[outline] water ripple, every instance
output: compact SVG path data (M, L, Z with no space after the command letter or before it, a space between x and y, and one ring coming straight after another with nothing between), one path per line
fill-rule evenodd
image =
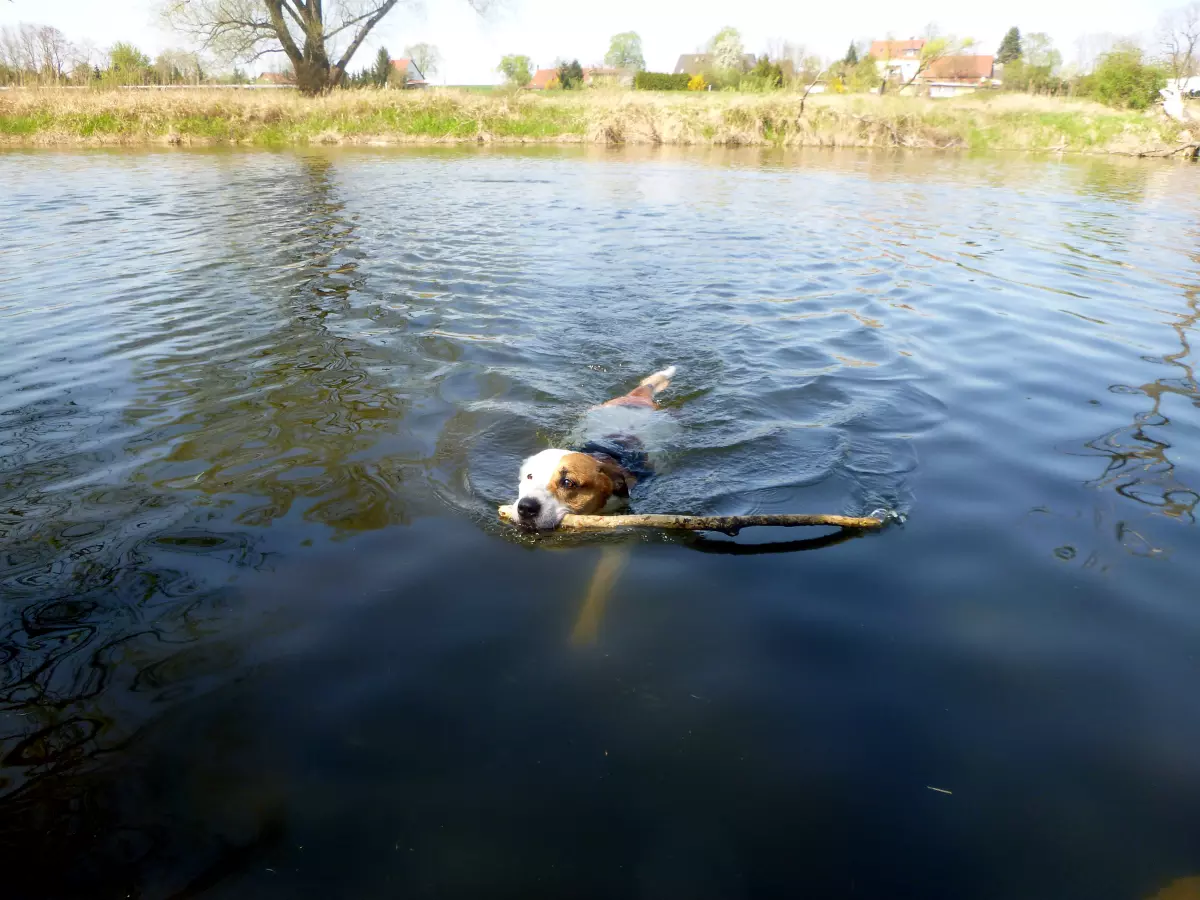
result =
M574 149L525 155L442 152L0 154L0 281L0 717L0 770L0 796L26 797L30 786L115 751L166 706L230 683L246 650L222 635L248 611L238 589L249 575L389 529L402 553L408 523L442 516L490 528L494 503L511 498L520 457L569 438L582 412L669 362L682 371L666 403L677 426L664 449L663 476L637 487L638 509L722 513L809 510L862 513L881 507L947 524L945 563L928 578L961 586L966 559L987 558L960 525L990 521L993 551L1110 573L1126 559L1164 560L1193 538L1200 481L1194 339L1200 290L1197 172L1186 168L915 157L603 154Z

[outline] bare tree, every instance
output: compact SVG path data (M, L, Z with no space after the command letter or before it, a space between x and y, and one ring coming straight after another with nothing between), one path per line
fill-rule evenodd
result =
M83 64L90 66L96 63L99 58L100 54L99 50L95 42L90 38L84 38L83 40L73 43L71 48L72 52L72 57L71 62L76 65Z
M37 32L37 26L22 23L19 27L17 32L21 59L21 67L36 77L41 68L40 45Z
M808 54L805 45L797 44L782 38L772 38L767 41L767 55L771 61L777 63L790 62L797 71L802 67L804 60Z
M1100 57L1111 51L1119 41L1119 37L1111 32L1085 34L1076 39L1077 64L1081 74L1089 74Z
M405 53L419 69L426 79L431 78L438 70L441 58L438 48L434 45L422 42L405 47Z
M89 37L79 42L72 44L71 49L70 67L72 81L78 84L86 84L93 78L93 67L100 56L99 50Z
M181 83L199 85L204 79L204 65L198 54L180 49L168 49L161 52L155 60L154 65L160 83L167 84Z
M270 53L284 53L294 69L297 86L305 93L316 94L335 86L340 82L352 58L372 29L399 4L401 0L165 0L162 9L169 24L198 41L202 46L229 60L252 61ZM482 10L489 0L466 0L477 12Z
M8 26L2 26L0 30L0 64L10 71L19 81L22 76L22 57L19 45L19 40L16 30Z
M71 52L71 46L66 37L60 30L51 26L39 26L36 31L41 66L40 70L48 79L52 79L56 84L61 81L66 71L69 56Z
M1200 2L1193 2L1187 6L1165 13L1159 22L1159 39L1165 61L1172 74L1174 80L1184 79L1196 74L1200 60L1197 55L1200 45Z

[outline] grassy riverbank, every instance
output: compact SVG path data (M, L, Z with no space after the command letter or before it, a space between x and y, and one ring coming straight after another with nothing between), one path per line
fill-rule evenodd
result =
M1123 112L1087 102L1009 95L978 95L950 100L855 95L809 97L801 116L801 97L791 94L665 94L634 92L487 94L448 90L420 92L342 91L312 100L290 91L98 91L42 89L0 92L0 145L215 144L286 145L487 142L568 142L700 145L766 145L852 147L911 147L1020 150L1131 154L1169 148L1187 136L1158 112Z

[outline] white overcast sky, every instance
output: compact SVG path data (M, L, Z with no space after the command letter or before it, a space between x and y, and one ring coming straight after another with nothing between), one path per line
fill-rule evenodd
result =
M397 57L405 45L423 40L437 45L444 59L435 83L480 84L498 81L494 70L502 54L527 54L537 66L550 66L557 57L578 58L584 65L601 61L613 33L634 29L641 36L648 68L670 71L679 53L693 52L722 27L730 24L741 31L747 51L763 52L771 38L785 38L825 57L841 56L851 39L881 38L889 33L898 38L919 35L931 21L944 32L975 37L984 52L993 53L1005 31L1014 24L1024 32L1048 32L1068 63L1076 57L1076 40L1082 33L1111 33L1149 38L1162 12L1182 5L1183 0L1013 0L1006 3L965 3L960 0L922 0L902 4L891 0L857 0L845 3L745 0L730 3L711 0L608 0L573 4L562 0L501 0L501 8L481 18L462 0L425 0L423 7L397 8L354 57L352 70L367 65L382 42ZM87 39L103 49L120 40L132 41L150 55L185 42L162 28L155 15L158 0L0 0L0 26L24 22L55 25L75 41Z

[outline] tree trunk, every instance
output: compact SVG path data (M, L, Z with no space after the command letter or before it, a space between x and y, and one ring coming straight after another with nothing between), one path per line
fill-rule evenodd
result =
M330 64L324 45L323 34L315 36L310 35L304 45L301 58L294 61L294 66L297 86L301 93L312 96L323 93L335 87Z
M327 59L314 60L310 59L302 59L294 64L296 83L300 93L311 96L321 94L332 88L330 66Z

